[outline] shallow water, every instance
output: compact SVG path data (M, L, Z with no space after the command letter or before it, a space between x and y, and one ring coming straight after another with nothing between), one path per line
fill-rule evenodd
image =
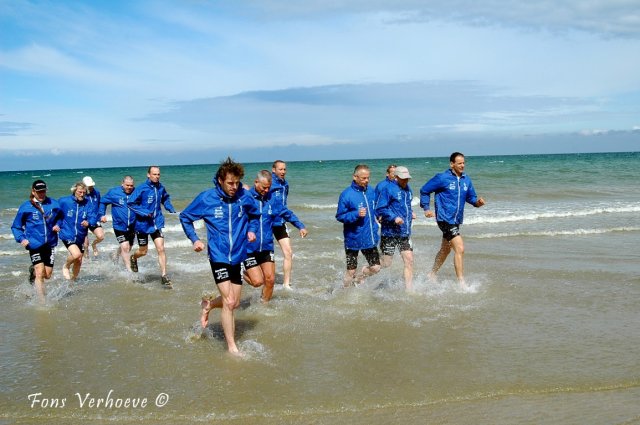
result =
M236 338L246 357L239 359L228 355L217 312L212 312L210 325L203 333L198 324L200 295L215 290L205 255L192 252L175 216L167 216L166 243L174 290L161 288L154 249L140 263L140 282L135 282L110 259L117 244L109 228L99 256L84 263L79 281L71 287L63 281L59 268L65 256L59 248L46 306L35 305L27 278L28 257L11 238L9 226L23 193L3 190L0 217L0 423L138 423L161 424L210 422L231 423L334 423L375 424L400 423L470 424L627 424L640 422L640 361L637 354L640 288L640 196L626 170L638 170L639 154L615 155L467 158L467 170L488 206L464 211L465 268L470 289L462 292L455 283L451 258L444 265L437 284L425 279L439 245L440 234L434 224L420 216L414 227L415 291L408 295L403 289L401 259L358 288L341 289L344 260L340 225L333 217L340 189L348 184L355 161L289 164L290 205L311 231L305 240L294 234L294 292L282 289L280 275L272 303L266 306L259 303L259 290L244 285L242 306L237 312ZM198 174L192 167L163 167L163 180L179 210L209 182L212 166ZM414 177L414 194L432 173L445 169L446 159L404 159ZM91 170L97 183L116 172L112 179L116 185L121 171ZM50 178L59 188L73 171L52 171ZM120 403L146 400L146 407L116 407ZM388 160L371 161L379 177ZM281 264L280 251L276 250L278 272ZM561 167L571 163L572 174Z

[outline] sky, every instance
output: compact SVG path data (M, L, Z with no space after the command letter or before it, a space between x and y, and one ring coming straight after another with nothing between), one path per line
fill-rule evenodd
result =
M543 0L524 2L489 0L302 0L200 0L56 1L0 0L0 171L67 168L216 163L229 155L242 162L447 156L455 150L470 155L638 151L640 147L640 0Z

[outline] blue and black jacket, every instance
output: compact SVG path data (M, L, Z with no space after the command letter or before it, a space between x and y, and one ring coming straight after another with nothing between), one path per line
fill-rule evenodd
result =
M376 203L376 215L381 219L381 235L386 236L409 237L411 233L411 228L413 216L411 203L413 194L409 184L403 189L395 180L388 183L378 195ZM404 220L403 224L396 224L395 220L398 216Z
M452 224L463 224L463 219L465 202L475 206L478 198L470 178L464 173L459 177L450 169L437 174L424 184L420 191L420 205L425 211L429 210L431 193L434 193L434 202L436 217L436 221Z
M100 207L98 213L99 218L106 215L106 210L108 205L111 205L112 225L115 230L124 231L135 229L136 215L127 205L128 201L132 194L127 194L121 186L116 187L112 188L100 199Z
M304 225L291 210L287 208L275 197L271 191L262 197L253 187L245 193L253 199L260 213L260 217L252 216L252 227L257 229L256 234L256 241L248 243L248 253L264 251L274 251L272 228L275 222L283 219L288 222L292 223L297 229L305 229Z
M19 244L25 239L29 241L28 249L34 250L46 245L54 247L58 244L58 234L52 230L55 225L61 226L62 216L62 212L58 201L47 196L41 204L35 200L25 201L19 208L11 227L12 232L15 239Z
M63 216L60 228L59 236L61 240L82 246L88 233L88 227L84 227L81 223L86 220L89 223L96 222L96 214L87 198L83 198L83 201L78 201L74 195L69 195L58 200Z
M216 180L215 187L199 194L180 214L180 220L186 236L194 243L199 239L193 223L198 220L203 220L207 230L207 240L208 255L211 262L223 263L234 265L241 263L247 256L247 247L248 243L247 234L250 230L255 233L257 229L249 225L250 218L261 214L251 196L246 196L245 189L241 186L233 197L227 195Z
M163 185L159 182L153 184L148 178L144 183L135 189L130 196L127 205L136 215L136 221L135 228L136 232L150 234L162 229L165 224L164 216L162 213L162 205L169 213L175 213L176 211L171 202L170 197Z
M344 244L346 249L355 250L359 250L371 248L377 246L379 241L378 224L375 218L375 193L373 189L368 186L364 188L352 181L352 184L342 192L339 198L336 219L343 224ZM359 217L359 209L364 206L368 211L365 217Z

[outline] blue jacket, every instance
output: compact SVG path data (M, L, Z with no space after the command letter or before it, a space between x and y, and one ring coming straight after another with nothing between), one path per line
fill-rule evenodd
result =
M346 249L357 250L367 249L377 246L379 241L378 228L378 224L375 218L375 193L373 189L368 186L365 189L354 182L342 192L339 198L336 219L343 223L344 243ZM365 217L359 217L359 209L364 206L368 211Z
M62 211L57 200L47 197L40 205L42 211L34 205L34 201L25 201L19 208L11 228L15 240L19 243L26 239L29 241L28 249L37 249L44 245L55 247L58 242L58 234L52 230L54 226L59 225L62 219Z
M127 207L128 200L133 192L127 195L121 185L109 190L104 197L101 197L100 201L100 205L98 213L98 217L102 217L106 215L106 207L111 204L112 225L115 230L124 231L135 228L136 214L131 209Z
M254 201L241 186L233 197L229 197L216 181L215 187L199 194L180 214L180 220L185 234L193 243L200 239L195 231L193 223L198 220L203 220L207 230L207 236L208 254L210 261L234 265L242 262L247 257L247 233L252 230L255 234L256 229L249 226L250 215L258 216L260 213Z
M100 219L101 215L98 214L100 207L101 195L99 191L94 187L91 193L87 190L85 197L88 201L93 212L92 216L96 217L96 222L90 222L90 226L95 226Z
M136 232L140 232L150 234L165 227L165 222L161 206L163 205L165 209L171 213L176 212L170 200L170 197L163 185L159 182L155 184L148 179L135 189L130 196L127 205L136 215L136 221L135 228Z
M384 189L385 188L395 182L395 179L391 179L390 180L388 176L386 177L376 185L375 190L376 202Z
M306 228L303 224L292 211L282 205L280 201L274 197L272 192L267 193L265 196L261 196L253 187L248 191L246 191L247 195L253 199L260 214L260 217L254 216L251 217L251 226L256 229L256 241L248 243L247 253L251 253L263 251L274 251L272 228L275 222L282 218L288 222L291 222L296 228L301 229Z
M411 235L412 213L412 208L411 204L413 195L409 184L403 189L396 181L392 181L386 185L378 196L376 206L376 216L380 217L381 223L381 232L382 236L392 236L407 237ZM404 223L399 225L394 222L397 217L403 218Z
M436 216L436 221L442 221L451 224L462 224L465 201L473 205L477 202L478 198L470 178L464 173L459 177L450 169L438 174L437 174L428 181L420 190L420 205L425 211L429 210L430 200L431 193L435 193L434 197L434 201Z
M84 242L84 240L88 233L88 228L80 225L85 219L90 223L95 222L96 215L88 199L84 198L82 201L78 202L74 195L70 195L59 199L60 208L63 214L63 217L59 234L60 239L64 241L71 241L81 246Z
M275 199L277 203L281 204L282 208L285 209L287 208L287 200L289 192L289 186L288 182L284 179L280 179L276 174L272 172L272 185L270 189L270 195ZM286 219L283 217L278 217L274 222L273 226L280 226L286 223Z

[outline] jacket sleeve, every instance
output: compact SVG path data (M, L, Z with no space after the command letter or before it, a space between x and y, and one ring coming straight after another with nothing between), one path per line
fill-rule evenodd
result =
M132 193L127 202L127 207L132 211L138 216L145 218L147 218L151 216L153 212L142 204L141 200L144 194L144 190L142 186L138 186Z
M163 203L165 209L171 213L176 213L176 211L171 202L170 196L165 189L164 191L163 189L162 200L162 205Z
M420 207L426 211L430 209L430 203L431 193L435 192L439 188L440 184L440 179L438 175L435 175L423 185L420 191Z
M381 217L383 221L389 222L393 222L397 216L392 208L392 198L391 193L388 186L381 190L377 199L376 208L376 216Z
M101 197L99 207L98 213L98 217L102 217L106 215L106 210L107 206L113 202L111 198L112 196L112 191L110 190L104 195L106 196Z
M249 195L245 195L245 200L244 204L247 212L248 218L248 227L247 231L252 232L256 234L259 232L259 223L261 212L257 202Z
M293 224L296 228L301 230L305 228L305 226L291 210L284 206L280 205L281 209L279 213L278 214L287 222L289 222Z
M26 237L25 231L24 208L20 207L11 227L12 232L16 242L21 243Z
M469 186L466 194L465 201L470 204L474 206L477 201L478 198L474 187L472 183L471 179L469 179Z
M354 223L358 221L359 217L359 212L357 208L352 208L348 200L348 196L343 193L339 199L337 211L336 216L335 216L338 221L344 223Z
M201 193L180 213L179 217L184 233L192 243L195 243L199 238L196 232L193 224L194 222L203 218L203 212L206 211L205 204L203 200L205 194Z

